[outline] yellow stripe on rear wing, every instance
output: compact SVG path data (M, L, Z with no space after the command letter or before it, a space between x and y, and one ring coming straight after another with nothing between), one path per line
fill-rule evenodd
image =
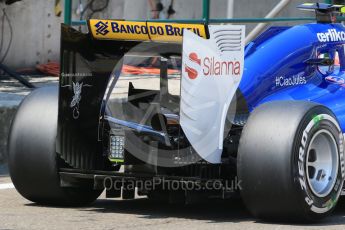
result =
M172 23L150 22L137 22L118 20L102 20L90 19L88 25L89 23L89 29L92 35L95 39L106 40L123 40L142 41L177 42L177 43L182 42L183 29L187 29L204 38L207 38L207 29L205 25L201 24L188 24Z

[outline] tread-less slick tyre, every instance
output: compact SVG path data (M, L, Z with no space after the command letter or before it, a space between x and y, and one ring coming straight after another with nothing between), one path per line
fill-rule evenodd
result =
M24 99L19 108L13 121L9 137L9 169L11 178L16 189L23 197L29 200L40 204L69 206L72 205L85 205L96 200L102 191L93 190L93 183L80 188L64 188L60 187L60 178L58 172L59 164L60 160L55 151L55 143L57 132L58 100L58 91L57 87L45 87L34 91Z
M339 198L343 184L345 174L344 165L343 135L336 119L332 112L324 106L310 102L288 101L278 101L261 105L251 114L241 136L238 158L238 175L242 183L241 195L249 211L255 216L263 219L274 220L283 220L312 221L319 220L331 213L335 207Z

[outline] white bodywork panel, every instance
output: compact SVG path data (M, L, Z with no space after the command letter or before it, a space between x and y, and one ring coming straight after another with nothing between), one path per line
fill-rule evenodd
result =
M215 25L209 27L210 39L204 39L187 30L184 30L183 43L181 92L180 124L183 130L190 143L196 151L202 158L211 163L221 163L221 156L223 147L224 131L224 127L228 109L242 78L244 66L244 50L245 26L233 25Z

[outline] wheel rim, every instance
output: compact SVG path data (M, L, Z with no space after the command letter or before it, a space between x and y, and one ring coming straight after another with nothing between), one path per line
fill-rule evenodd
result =
M310 188L315 195L319 197L325 197L330 194L335 184L338 168L338 152L337 143L334 137L329 131L325 130L321 130L315 133L310 142L307 152L306 170L307 174L307 178Z

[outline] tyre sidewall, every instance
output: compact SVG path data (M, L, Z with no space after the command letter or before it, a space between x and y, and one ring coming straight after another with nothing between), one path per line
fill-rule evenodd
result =
M334 115L326 108L320 106L314 108L306 114L300 124L295 138L292 157L293 167L292 172L297 195L301 200L302 209L304 213L312 219L315 219L315 216L320 216L328 215L335 207L341 193L345 175L344 164L344 141L343 134ZM309 146L312 138L316 132L321 130L326 130L330 132L337 143L338 155L339 159L338 164L338 169L335 183L330 193L324 197L319 197L313 193L307 180L306 168L307 152Z

